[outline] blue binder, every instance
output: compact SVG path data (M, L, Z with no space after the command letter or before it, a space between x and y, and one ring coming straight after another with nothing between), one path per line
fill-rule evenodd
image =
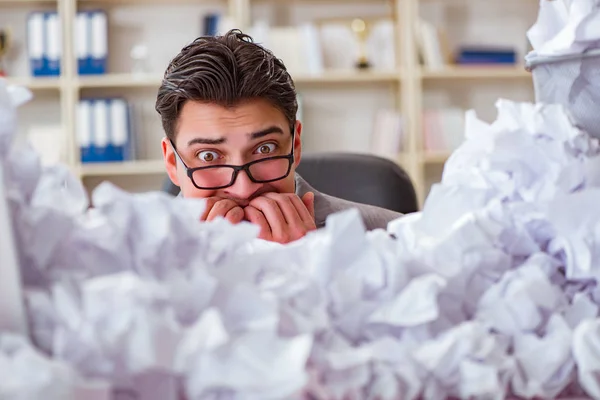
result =
M99 10L78 12L76 19L76 32L77 42L76 49L78 64L78 73L81 75L88 75L105 74L107 69L108 47L108 40L107 35L108 29L107 16L106 12Z
M118 98L81 99L78 110L78 137L82 163L97 162L120 162L133 159L133 150L131 128L130 107L124 99Z
M62 44L62 38L60 20L57 12L46 12L44 15L44 35L45 39L44 54L44 75L49 76L59 76L61 72Z
M27 29L28 53L30 64L31 74L36 77L40 76L44 76L46 72L44 55L45 53L45 45L44 34L45 18L44 13L40 12L33 12L28 15Z

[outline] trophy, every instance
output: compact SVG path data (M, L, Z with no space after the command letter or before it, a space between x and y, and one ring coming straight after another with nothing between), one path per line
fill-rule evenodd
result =
M366 43L369 32L368 27L367 21L361 18L357 18L352 21L350 26L358 42L359 49L358 54L358 58L355 65L359 69L366 69L371 66L366 54Z
M10 33L8 29L0 28L0 76L6 76L7 72L5 62L5 57L8 52L10 43Z
M131 49L130 54L131 62L131 71L132 75L137 76L142 76L148 72L148 68L147 64L148 60L148 47L144 44L135 44Z

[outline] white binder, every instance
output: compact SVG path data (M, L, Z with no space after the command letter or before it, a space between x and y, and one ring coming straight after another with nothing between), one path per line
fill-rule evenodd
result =
M48 75L56 76L60 75L62 48L62 39L60 22L58 14L59 13L54 12L45 14L45 36L46 40L45 53L47 72Z
M90 148L92 140L91 137L91 106L89 100L81 100L78 105L76 125L77 129L77 135L78 143L81 148Z
M109 140L108 109L106 100L102 99L93 100L92 107L93 119L92 134L92 142L95 149L100 151L109 145Z
M90 14L91 34L91 45L90 49L91 59L91 73L100 74L105 73L108 53L108 40L107 33L108 35L107 17L106 13L102 11L95 11Z
M90 29L88 21L88 16L86 12L78 12L75 21L75 30L74 41L75 53L78 64L78 70L79 74L85 74L89 67L89 60L91 56L90 48L91 46Z
M111 144L117 147L122 147L126 145L128 141L128 129L127 106L125 100L116 98L110 100L110 119L111 123L110 130L110 140Z
M34 12L29 15L27 26L28 55L30 62L30 68L32 76L43 76L45 71L44 64L45 64L44 59L44 14L40 12Z

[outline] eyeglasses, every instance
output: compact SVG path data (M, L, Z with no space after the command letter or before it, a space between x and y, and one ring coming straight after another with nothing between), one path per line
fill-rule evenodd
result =
M177 151L174 143L170 140L174 153L185 169L188 176L196 188L203 190L214 190L226 188L232 186L235 182L240 171L245 171L250 180L255 183L268 183L280 180L285 178L289 175L294 159L294 135L295 131L292 127L292 148L290 153L286 155L269 157L257 160L241 165L219 165L191 168L187 166Z

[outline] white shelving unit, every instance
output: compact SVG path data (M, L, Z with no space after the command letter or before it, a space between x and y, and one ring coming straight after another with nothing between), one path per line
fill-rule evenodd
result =
M399 110L406 120L403 150L396 159L411 175L422 204L432 182L439 180L441 166L449 156L448 152L428 152L424 150L422 134L422 115L426 108L439 105L455 105L480 111L489 117L493 112L495 99L499 97L533 100L533 87L530 74L521 66L450 66L440 69L423 68L419 63L414 21L424 16L446 29L455 44L472 37L491 42L526 44L525 30L535 21L538 3L532 0L509 0L492 4L481 0L285 0L175 0L0 0L0 27L8 25L15 34L17 54L10 61L11 82L33 89L35 96L30 111L20 115L24 130L31 124L61 124L66 140L67 161L90 188L103 179L116 180L128 190L128 183L153 177L155 184L147 189L158 189L165 175L159 144L162 131L159 118L153 109L157 90L168 62L182 47L200 34L202 14L218 11L234 18L238 27L244 30L259 16L267 15L279 24L302 23L314 17L384 17L394 21L397 65L391 70L327 69L323 74L292 74L298 90L302 94L305 150L362 151L368 141L372 124L369 119L376 109L389 108ZM142 149L139 161L111 164L81 164L76 138L75 110L80 97L108 95L125 96L136 109L136 136ZM63 45L62 74L60 78L33 78L28 75L25 28L27 13L38 9L58 11L62 22ZM78 9L105 8L109 19L109 75L77 76L73 45L73 23ZM129 74L128 48L139 42L145 42L150 48L150 67L148 73L137 75ZM498 36L499 27L508 23L512 25Z

